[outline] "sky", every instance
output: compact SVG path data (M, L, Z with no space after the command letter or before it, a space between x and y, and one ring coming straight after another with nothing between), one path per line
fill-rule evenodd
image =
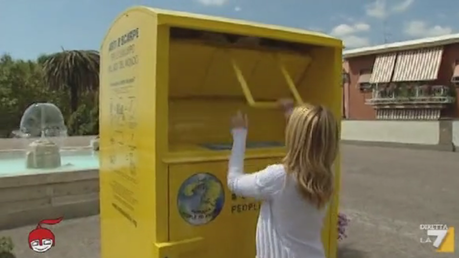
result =
M459 32L459 11L456 0L296 0L77 0L0 0L0 54L9 52L14 58L34 59L42 54L74 49L80 50L91 49L98 50L105 33L116 16L131 6L138 5L240 19L324 32L343 40L347 50L349 49L419 38L449 34Z

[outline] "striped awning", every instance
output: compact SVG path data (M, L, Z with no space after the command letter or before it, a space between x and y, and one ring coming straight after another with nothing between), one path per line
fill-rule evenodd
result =
M370 83L385 83L390 82L396 59L396 53L388 53L390 54L385 54L377 56L373 66L373 69L372 74L370 78Z
M397 61L395 65L394 73L392 81L397 82L424 81L429 81L436 80L438 75L443 51L443 47L438 47L434 48L430 48L415 50L405 51L398 54Z

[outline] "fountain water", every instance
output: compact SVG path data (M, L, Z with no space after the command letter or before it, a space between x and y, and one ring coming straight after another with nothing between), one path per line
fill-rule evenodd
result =
M67 136L67 129L65 125L64 118L59 108L55 105L51 103L35 103L28 107L25 111L21 119L19 132L21 137L43 137L52 137Z
M67 136L67 129L65 125L63 116L59 108L53 104L49 103L35 103L26 109L21 119L19 132L20 130L22 137L31 138L39 137L39 139L35 140L29 145L29 149L26 154L26 164L27 168L41 169L52 168L56 168L61 166L61 159L59 147L55 142L51 141L48 137L58 137Z

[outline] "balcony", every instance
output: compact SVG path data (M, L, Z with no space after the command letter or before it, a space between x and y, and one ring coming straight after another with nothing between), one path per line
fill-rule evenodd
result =
M455 102L455 98L452 93L450 87L442 85L429 86L427 85L391 85L377 88L375 86L372 91L372 98L366 99L365 103L372 106L376 109L442 109Z

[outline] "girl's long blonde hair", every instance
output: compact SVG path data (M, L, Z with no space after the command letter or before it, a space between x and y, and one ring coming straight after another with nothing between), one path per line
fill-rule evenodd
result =
M292 174L297 180L298 188L303 197L318 208L324 208L332 196L334 187L333 178L332 167L338 153L339 135L338 124L331 111L322 106L303 105L295 108L290 116L286 129L286 141L287 153L283 161L287 173Z

